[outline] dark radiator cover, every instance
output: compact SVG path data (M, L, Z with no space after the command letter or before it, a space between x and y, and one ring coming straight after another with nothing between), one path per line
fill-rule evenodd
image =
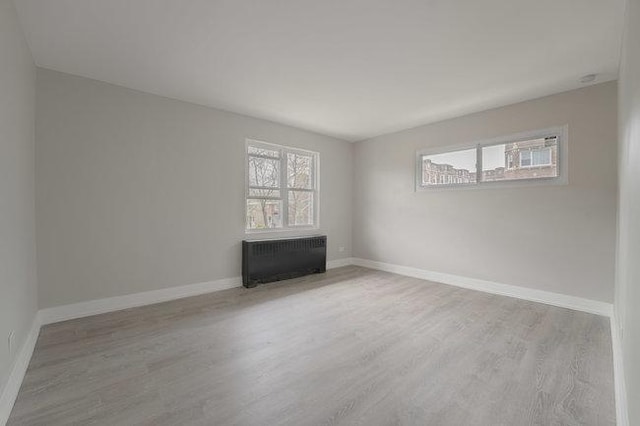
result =
M326 236L308 237L271 240L246 240L242 242L242 269L243 285L248 288L257 286L257 284L287 279L314 273L326 272Z

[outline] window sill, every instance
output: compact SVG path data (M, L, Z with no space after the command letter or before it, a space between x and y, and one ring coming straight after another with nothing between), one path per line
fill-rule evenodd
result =
M270 239L277 238L298 237L313 236L318 235L321 231L319 227L302 227L298 228L275 229L263 230L245 230L245 235L247 238L258 239Z
M426 186L418 185L415 189L415 193L425 192L458 191L496 189L507 189L531 187L541 187L564 186L569 184L567 175L558 177L536 178L501 181L486 181L474 184L447 184L431 186Z

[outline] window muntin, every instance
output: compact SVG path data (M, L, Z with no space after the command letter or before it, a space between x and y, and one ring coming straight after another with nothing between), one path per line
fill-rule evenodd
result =
M267 143L248 140L246 154L247 175L246 202L246 231L267 231L317 227L318 209L318 187L317 183L318 153L290 148Z
M560 128L535 132L502 138L487 142L483 142L464 148L456 148L448 150L440 150L433 153L417 151L417 188L467 186L479 186L496 182L505 182L560 178L560 159L562 154L560 150L565 142L561 140L564 131Z

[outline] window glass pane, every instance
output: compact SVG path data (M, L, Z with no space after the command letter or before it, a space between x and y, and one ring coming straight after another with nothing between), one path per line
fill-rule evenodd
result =
M551 137L482 147L482 174L481 178L483 182L558 177L559 173L557 162L557 137Z
M275 150L267 149L255 146L248 146L248 153L251 154L266 156L277 158L279 158L281 153L277 150Z
M495 181L504 180L505 171L509 166L514 164L513 155L509 154L506 154L505 150L506 144L502 144L498 145L495 145L482 148L482 175L481 177L482 181Z
M265 189L249 188L249 197L254 198L270 198L268 197L276 198L280 198L281 194L279 190L277 189Z
M290 226L301 225L313 225L313 199L314 193L307 191L300 191L290 190L288 198L288 221Z
M476 148L449 152L440 154L426 155L422 155L422 186L446 185L459 184L457 185L471 184L476 182Z
M288 184L289 188L297 188L312 189L313 187L312 179L313 173L312 166L313 168L313 157L309 155L304 155L293 153L287 153L287 168Z
M282 200L247 199L247 212L246 225L247 229L259 229L282 228L282 218L281 214L282 208Z
M537 150L532 150L532 165L547 165L551 163L551 159L550 150L547 148Z
M249 185L261 187L278 188L280 185L280 161L281 160L249 156L248 160L249 176Z
M532 164L531 159L531 151L529 150L524 150L519 153L520 155L520 165L523 166L529 166Z

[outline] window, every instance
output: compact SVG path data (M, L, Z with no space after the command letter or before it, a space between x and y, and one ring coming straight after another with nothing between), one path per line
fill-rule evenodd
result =
M520 167L526 167L545 166L552 165L551 158L552 160L552 155L551 148L538 148L520 151Z
M248 140L246 152L246 231L263 231L317 227L318 207L318 153L290 148L267 143Z
M478 143L462 148L418 151L417 156L416 181L417 188L464 186L480 186L497 182L528 181L545 179L566 182L566 127L519 134ZM561 175L561 167L564 171Z

